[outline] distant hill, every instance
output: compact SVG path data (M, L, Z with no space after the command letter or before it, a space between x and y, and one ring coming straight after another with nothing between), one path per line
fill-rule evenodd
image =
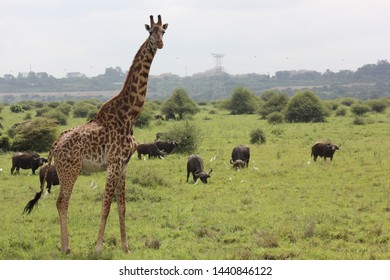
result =
M390 97L390 63L384 59L374 64L367 64L354 71L346 70L335 72L328 70L323 73L308 70L278 71L274 76L257 74L230 75L224 72L217 74L212 70L195 74L189 77L181 77L170 73L149 77L148 94L149 99L166 99L176 88L184 88L194 100L205 101L229 98L236 87L244 87L250 89L256 94L266 90L278 90L283 91L292 96L295 91L305 88L313 90L323 99L332 99L340 97L352 97L362 99L368 99L384 97ZM54 100L96 98L104 100L120 91L122 87L127 74L118 67L114 68L109 67L104 74L89 78L80 73L68 73L66 78L56 78L44 72L37 73L33 72L25 73L19 73L17 77L7 74L0 78L0 101L9 103L16 102L20 99L47 100Z

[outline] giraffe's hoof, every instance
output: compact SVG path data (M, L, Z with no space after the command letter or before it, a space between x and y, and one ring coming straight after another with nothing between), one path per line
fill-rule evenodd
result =
M62 253L65 254L69 255L71 252L70 248L65 248L67 249L61 249Z

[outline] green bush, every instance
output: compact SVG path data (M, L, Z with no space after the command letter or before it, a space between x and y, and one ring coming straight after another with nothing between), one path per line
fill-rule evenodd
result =
M353 124L358 125L364 125L366 123L364 118L361 116L356 116L354 119Z
M266 117L268 121L268 123L273 124L278 124L283 123L283 114L279 112L273 112L271 113Z
M370 107L366 104L362 103L356 103L351 106L351 111L354 115L359 116L361 116L370 111Z
M162 135L161 140L174 140L179 142L181 144L175 150L180 153L191 153L195 152L202 137L201 131L195 123L187 121L181 122L173 126L173 128L167 132Z
M321 122L325 121L325 117L327 113L320 100L313 92L309 91L302 92L298 92L292 97L288 103L287 108L286 117L285 117L288 122L305 122L303 123L312 122Z
M11 105L10 108L11 112L16 113L20 113L24 111L22 107L22 106L15 104Z
M344 107L340 107L336 110L335 115L338 116L345 116L347 111L345 107L343 106Z
M4 136L0 138L0 149L4 152L9 151L11 147L11 144L9 138L5 136Z
M67 116L65 114L58 110L52 110L45 114L45 117L55 120L57 124L62 125L67 125Z
M96 111L96 106L95 106L91 104L77 104L74 106L73 115L76 118L87 118L90 111Z
M262 144L266 143L266 138L265 134L262 129L259 128L254 130L250 133L250 143L253 144Z
M141 128L148 127L153 119L153 112L150 107L146 105L136 118L135 127Z
M200 110L196 104L196 103L192 101L187 92L183 88L179 88L174 91L174 92L170 98L164 103L161 110L163 114L178 114L180 119L183 119L185 115L194 115L200 111Z
M72 110L72 106L68 104L63 102L63 103L60 104L57 108L57 110L61 111L64 115L69 116L70 111Z
M230 110L232 115L249 114L253 114L258 108L259 101L252 91L248 89L240 87L234 90L232 97L227 104L227 109Z
M346 106L350 106L354 104L356 101L356 100L352 98L346 97L347 98L343 98L341 101L341 104Z
M36 110L36 117L41 117L43 116L50 111L50 108L46 106L41 108L40 108Z
M268 99L262 106L259 111L260 114L264 119L272 113L275 112L282 112L286 107L288 103L288 98L286 94L282 93L274 93L272 96L268 97Z
M56 137L56 125L54 121L49 119L41 118L37 118L37 119L19 124L14 130L14 140L11 146L11 150L16 151L24 151L28 150L40 152L49 150Z
M388 106L388 101L384 99L379 99L381 100L373 100L369 101L369 106L371 107L372 111L379 113L383 113L386 109Z

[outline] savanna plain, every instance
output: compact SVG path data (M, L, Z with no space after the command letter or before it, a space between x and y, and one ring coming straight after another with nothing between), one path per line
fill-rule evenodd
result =
M107 223L103 254L95 254L95 244L99 225L101 204L105 183L105 173L80 174L74 188L69 207L69 226L71 254L66 256L60 252L60 235L56 205L59 186L53 186L50 194L46 194L30 215L22 214L25 205L39 190L39 175L31 175L31 170L21 170L19 175L10 175L12 152L0 153L0 234L0 259L106 259L227 260L272 259L325 260L390 259L390 109L381 114L368 112L366 125L355 125L351 114L340 116L331 115L322 123L284 123L273 125L255 115L233 115L210 104L200 106L201 111L187 121L153 121L149 127L135 129L134 134L138 143L154 141L156 132L166 131L187 122L196 124L200 134L200 141L195 152L203 158L206 171L213 170L207 184L186 182L186 163L188 154L172 153L162 159L138 159L136 153L128 164L126 185L127 205L126 221L130 253L121 251L118 219L115 200ZM318 140L330 140L341 148L334 155L333 161L320 159L314 162L310 155L312 145ZM233 170L230 161L232 148L239 143L250 146L251 157L248 169ZM260 127L266 136L265 144L250 144L250 132ZM9 113L9 108L3 108L3 123L22 121L22 115ZM67 125L59 127L59 132L85 122L85 119L70 118ZM40 155L48 157L46 151Z

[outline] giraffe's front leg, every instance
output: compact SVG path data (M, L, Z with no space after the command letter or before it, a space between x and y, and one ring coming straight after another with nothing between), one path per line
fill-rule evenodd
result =
M101 216L100 224L96 246L96 252L99 253L103 250L103 243L104 235L107 219L109 214L114 192L117 187L121 177L121 173L122 169L120 164L110 163L107 168L107 173L105 191L102 203Z
M126 178L125 169L124 169L121 176L117 186L116 191L117 206L119 219L120 227L121 240L122 248L124 252L128 252L128 245L126 233L126 228L125 215L126 211L125 190L125 180Z

